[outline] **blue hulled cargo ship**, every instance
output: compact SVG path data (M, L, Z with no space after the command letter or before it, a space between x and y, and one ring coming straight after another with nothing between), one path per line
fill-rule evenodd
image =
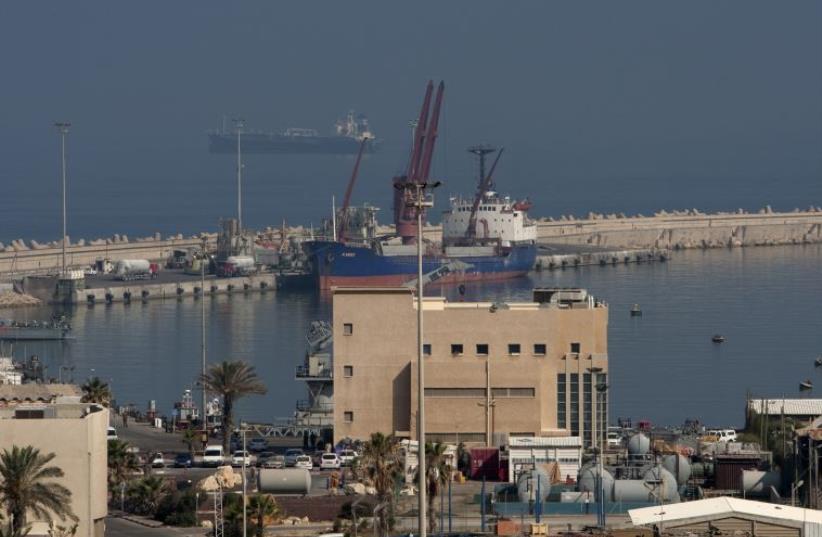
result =
M376 237L376 209L368 206L358 209L348 207L362 154L361 150L345 195L343 206L336 215L332 233L334 240L308 241L304 246L319 288L325 290L335 286L393 286L406 285L417 279L417 264L418 210L425 211L413 204L410 198L420 186L431 184L429 176L444 89L440 82L429 120L434 84L429 83L416 129L407 173L393 179L395 236ZM424 242L423 247L423 272L425 285L506 279L526 275L536 262L536 224L528 219L527 213L531 203L499 196L493 189L493 174L502 151L500 150L489 173L485 174L485 157L497 150L486 146L475 146L468 150L479 157L480 171L476 195L469 199L450 198L450 209L443 213L441 243Z

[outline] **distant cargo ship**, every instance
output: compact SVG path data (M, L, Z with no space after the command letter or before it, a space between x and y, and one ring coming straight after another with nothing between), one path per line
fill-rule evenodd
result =
M245 131L241 132L241 148L243 153L306 154L357 154L362 141L366 139L365 152L374 152L380 143L371 131L366 116L352 111L335 123L335 135L321 135L316 129L290 128L280 132L265 132ZM237 132L228 129L224 118L221 129L208 133L209 153L229 153L233 154L237 152Z

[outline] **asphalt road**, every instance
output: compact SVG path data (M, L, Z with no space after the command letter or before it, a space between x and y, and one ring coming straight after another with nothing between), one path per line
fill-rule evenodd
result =
M198 528L175 528L169 527L149 528L133 522L113 517L106 518L106 526L105 537L152 537L169 536L192 537L200 537L207 534L207 530Z

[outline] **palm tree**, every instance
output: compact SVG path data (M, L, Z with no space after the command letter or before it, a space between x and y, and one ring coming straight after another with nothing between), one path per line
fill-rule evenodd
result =
M402 473L402 465L400 461L400 452L398 443L394 437L377 432L372 434L370 440L364 445L363 454L361 458L361 468L376 490L377 503L374 508L374 525L375 535L383 537L388 535L391 529L391 521L397 486L397 479Z
M167 484L164 478L156 476L147 476L134 483L129 493L131 498L138 512L144 514L154 516L160 503L167 490Z
M129 443L118 439L108 441L108 470L109 488L113 495L116 488L126 483L129 479L139 468L139 463L136 456L130 449Z
M263 537L266 520L277 519L281 518L283 514L281 508L272 495L268 494L256 494L250 498L248 502L247 513L255 527L255 537Z
M189 450L189 454L193 457L194 453L194 447L200 440L200 435L203 433L190 427L183 431L182 442L185 443Z
M435 500L440 493L444 485L449 482L451 469L446 457L446 445L442 443L425 443L426 469L427 476L426 476L428 507L428 519L429 533L433 534L436 529L436 521Z
M41 454L39 450L31 446L22 447L12 446L11 451L4 449L0 456L0 501L10 517L10 522L13 528L22 528L26 526L27 513L31 513L40 520L52 521L52 514L62 519L68 518L74 521L78 520L70 508L71 492L64 486L51 480L64 477L64 472L60 467L48 465L55 457L55 453Z
M233 417L234 405L238 399L251 394L265 394L267 390L260 380L252 366L243 361L224 362L212 365L205 375L200 376L200 381L207 391L222 395L223 405L222 421L223 447L225 453L229 452L229 441L233 427Z
M108 384L104 382L98 377L95 376L89 379L82 386L83 393L82 402L91 403L97 403L107 407L110 405L112 398L112 393Z
M7 525L0 526L0 537L24 537L29 534L31 528L28 525L23 527L14 527L10 521Z

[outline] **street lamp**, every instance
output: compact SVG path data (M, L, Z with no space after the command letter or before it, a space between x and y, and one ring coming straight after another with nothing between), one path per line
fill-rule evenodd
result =
M242 172L241 143L241 136L244 126L244 119L240 118L233 118L233 122L237 133L237 187L238 191L237 198L237 210L238 228L241 234L242 232Z
M201 288L200 292L201 310L201 377L200 381L202 394L202 417L201 415L203 434L202 433L203 443L205 447L207 440L208 427L207 420L207 392L205 384L205 378L207 373L206 366L206 336L205 303L205 266L207 258L206 252L207 244L207 236L203 233L202 240L201 269Z
M67 233L66 214L66 136L71 126L70 122L55 122L54 125L59 131L61 142L61 173L62 195L62 236L61 240L62 248L62 270L61 277L66 278L66 237Z
M432 183L422 182L406 183L398 186L406 190L407 198L405 206L416 209L417 223L417 320L418 397L417 423L418 441L419 505L418 528L420 537L426 537L427 532L426 523L426 475L425 446L425 425L423 339L423 257L422 253L423 231L423 215L426 209L433 207L433 196L427 193L427 189L434 189L441 185L440 180Z

